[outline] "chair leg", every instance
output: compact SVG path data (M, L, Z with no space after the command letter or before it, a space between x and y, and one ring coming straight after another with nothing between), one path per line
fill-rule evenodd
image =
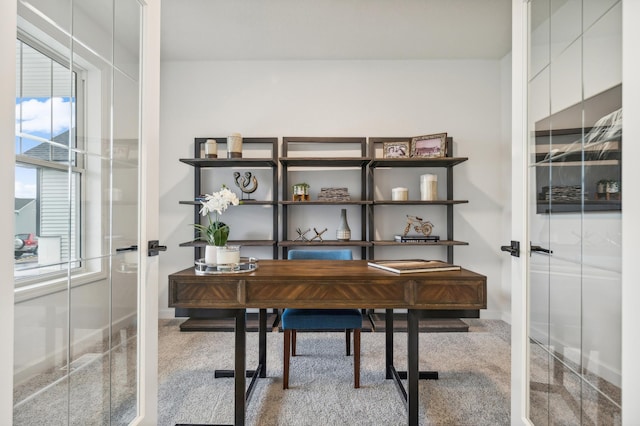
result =
M350 329L346 329L345 331L346 343L346 356L350 356L351 350L351 331Z
M284 330L284 344L283 367L283 389L288 389L289 377L290 352L291 344L291 330Z
M354 329L354 388L360 388L360 345L361 329Z
M292 356L297 356L296 347L297 338L296 340L297 335L296 330L290 330L291 332L291 342L292 352Z

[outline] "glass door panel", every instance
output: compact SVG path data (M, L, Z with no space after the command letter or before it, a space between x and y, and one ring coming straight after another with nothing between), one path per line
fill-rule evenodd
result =
M529 277L529 307L530 381L529 392L532 404L537 408L531 412L531 418L537 426L548 424L549 410L549 402L548 398L550 383L551 358L549 354L550 340L549 320L550 312L550 257L543 252L536 252L531 254ZM549 154L550 138L537 136L535 130L529 132L529 208L531 245L542 247L550 247L550 219L548 214L538 214L539 211L548 212L551 208L549 185L551 178L551 171ZM549 115L549 71L547 66L529 81L529 93L530 129L535 129L535 119ZM527 247L524 253L529 252Z
M619 38L611 35L619 30L619 25L612 25L619 13L616 5L602 10L587 1L534 1L530 3L530 53L528 106L529 150L529 231L531 242L528 290L529 314L529 416L534 424L620 424L620 362L620 314L621 226L620 171L622 150L620 76L612 75L618 67L615 52L619 50ZM602 52L614 71L597 76L590 65L598 50ZM601 10L603 15L596 19L592 14ZM549 52L546 64L542 52ZM584 26L585 19L589 19L589 27Z
M16 234L26 234L15 242L15 284L17 289L15 312L14 424L128 424L138 415L138 323L139 255L139 197L140 90L139 73L142 5L134 0L58 0L52 1L19 2L19 34L36 46L17 40L18 75L16 93L16 186L25 187L24 202L15 199L22 210L22 220L16 222ZM118 28L119 34L115 38L113 28Z
M112 142L111 193L111 218L112 256L111 295L112 336L110 349L111 357L111 390L112 394L111 407L112 419L115 424L127 424L133 417L128 416L136 413L137 377L138 300L139 256L146 255L146 250L139 242L139 202L140 198L139 185L139 123L138 116L140 91L138 81L116 70L114 74L114 93L113 98L114 118L114 136ZM133 250L133 246L139 246L138 250Z

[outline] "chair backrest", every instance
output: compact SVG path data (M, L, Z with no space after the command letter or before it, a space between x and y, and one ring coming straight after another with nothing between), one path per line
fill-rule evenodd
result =
M288 259L317 259L340 260L352 260L352 254L351 250L347 249L338 249L334 250L288 250Z

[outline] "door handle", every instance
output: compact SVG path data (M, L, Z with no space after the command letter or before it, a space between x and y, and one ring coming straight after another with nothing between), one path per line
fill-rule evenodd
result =
M130 251L136 251L138 250L138 246L136 245L132 245L128 247L118 248L116 248L116 252L118 253Z
M149 241L148 242L148 256L158 256L160 251L166 251L168 246L160 245L158 240L151 240Z
M510 246L501 246L501 251L509 252L512 256L516 257L520 257L520 245L519 241L513 241L512 239Z
M536 246L532 245L530 247L531 252L538 252L542 253L551 254L553 253L553 251L549 249L546 249L540 246Z

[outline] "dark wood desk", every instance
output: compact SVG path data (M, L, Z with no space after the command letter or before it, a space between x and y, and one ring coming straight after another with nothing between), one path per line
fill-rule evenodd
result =
M235 334L235 425L244 425L246 405L246 351L245 314L247 308L259 308L261 312L259 365L253 377L265 377L266 363L266 308L362 308L407 309L408 362L406 393L399 380L401 375L393 367L393 315L387 315L386 340L386 378L395 379L405 399L409 425L418 425L418 381L420 374L418 367L418 322L421 311L441 309L486 309L486 277L467 270L410 274L396 274L367 266L367 260L339 261L315 260L260 260L258 269L248 274L197 275L192 267L169 276L169 306L196 312L218 311L236 319Z

